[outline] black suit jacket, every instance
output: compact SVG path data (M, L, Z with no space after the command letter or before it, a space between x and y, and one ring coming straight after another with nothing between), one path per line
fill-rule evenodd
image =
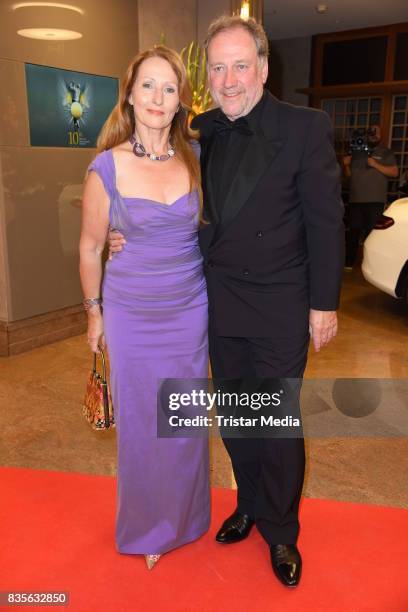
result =
M211 223L200 231L200 245L204 257L211 319L217 335L251 337L291 337L307 333L309 309L334 310L338 307L341 278L344 262L343 206L340 193L340 173L333 147L331 122L327 114L318 110L290 105L279 101L267 92L258 129L250 138L250 143L237 168L220 218L218 218L213 195L213 187L219 170L212 164L211 153L215 138L214 120L220 113L219 108L195 117L192 127L200 130L201 158L204 198L204 215Z

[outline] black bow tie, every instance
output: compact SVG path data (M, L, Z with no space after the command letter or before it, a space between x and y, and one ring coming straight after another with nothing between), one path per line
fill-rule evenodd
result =
M234 121L230 121L227 117L223 116L218 117L220 118L214 120L215 126L218 133L223 134L234 131L243 134L250 135L253 133L245 117L240 117Z

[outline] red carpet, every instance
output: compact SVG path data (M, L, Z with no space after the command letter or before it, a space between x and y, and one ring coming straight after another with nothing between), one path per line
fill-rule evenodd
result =
M213 491L213 518L211 532L197 542L167 554L150 574L140 557L117 554L114 545L115 482L114 478L15 468L0 468L2 501L0 511L1 530L0 591L12 590L33 591L61 590L70 592L70 603L66 610L87 612L172 611L251 612L255 611L298 612L408 612L407 510L322 500L304 499L302 505L302 529L299 546L305 558L302 584L295 590L286 589L277 582L270 567L269 552L257 530L243 543L224 547L214 543L213 536L220 522L234 508L235 492L221 489Z

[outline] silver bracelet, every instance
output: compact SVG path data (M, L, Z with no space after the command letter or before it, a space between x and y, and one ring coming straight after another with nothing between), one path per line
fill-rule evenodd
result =
M86 311L87 311L94 306L103 304L102 303L102 299L100 298L87 298L83 300L83 306L85 310Z

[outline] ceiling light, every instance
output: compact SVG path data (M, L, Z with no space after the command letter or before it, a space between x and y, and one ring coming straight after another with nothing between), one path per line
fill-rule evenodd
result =
M38 7L57 8L74 11L82 15L84 14L83 9L75 6L61 3L47 2L21 2L11 5L12 10L17 10L23 8Z
M29 38L43 40L49 40L51 39L60 41L63 40L72 40L77 39L82 37L82 34L78 32L70 30L59 29L53 28L31 28L27 29L22 29L17 31L18 35Z
M328 6L327 4L319 4L315 7L318 14L323 14L327 12L329 7Z

